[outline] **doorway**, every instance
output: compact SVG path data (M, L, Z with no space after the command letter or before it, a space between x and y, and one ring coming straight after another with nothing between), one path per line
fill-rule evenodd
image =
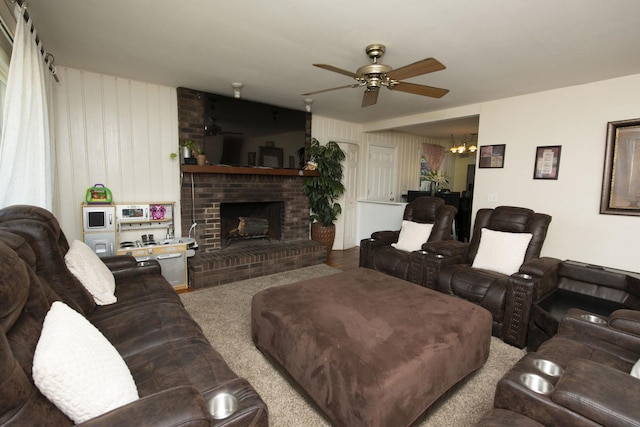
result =
M373 201L396 201L395 189L396 187L396 148L388 146L370 145L369 150L368 180L367 191L367 199Z
M359 148L357 144L351 143L339 143L340 148L345 152L346 156L344 163L344 172L343 181L345 185L345 192L341 201L342 213L341 217L342 221L341 225L342 229L342 245L339 244L339 249L348 249L354 247L358 244L357 239L357 221L358 171L358 160Z

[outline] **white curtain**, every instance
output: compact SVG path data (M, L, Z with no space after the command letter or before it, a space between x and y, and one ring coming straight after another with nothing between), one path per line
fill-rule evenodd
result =
M36 42L36 32L31 32L32 21L25 22L23 15L25 10L16 4L16 30L9 70L3 115L4 125L0 142L0 208L15 204L30 204L52 210L55 172L54 168L55 156L51 130L52 120L50 112L52 89L52 77Z

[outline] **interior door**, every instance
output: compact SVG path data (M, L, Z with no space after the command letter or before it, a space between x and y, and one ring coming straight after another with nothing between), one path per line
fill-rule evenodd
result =
M344 199L341 203L342 207L342 216L344 221L343 228L343 249L348 249L357 245L357 189L358 153L358 145L354 144L339 143L341 147L346 154L346 158L344 164L344 182L346 190L344 194Z
M396 161L395 157L396 151L395 147L371 145L369 149L368 183L367 192L367 199L375 201L396 201L395 190L395 173Z

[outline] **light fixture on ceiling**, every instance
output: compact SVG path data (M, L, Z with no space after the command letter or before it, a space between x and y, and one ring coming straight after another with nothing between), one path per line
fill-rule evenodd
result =
M233 86L234 94L234 98L235 98L239 99L241 96L240 91L243 86L243 83L233 82L235 83L231 83L232 88Z
M311 106L313 102L313 99L309 98L304 98L305 108L306 112L311 112Z
M465 138L458 143L456 143L452 133L451 135L452 143L451 149L450 147L450 152L454 154L464 154L473 153L477 151L477 147L474 142L474 138L478 135L475 133L471 133L468 141L465 134Z

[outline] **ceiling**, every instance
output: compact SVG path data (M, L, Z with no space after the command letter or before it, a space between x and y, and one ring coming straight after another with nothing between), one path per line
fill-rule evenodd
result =
M302 93L351 84L352 78L314 67L312 63L322 63L353 71L370 61L364 50L369 43L383 43L387 49L381 62L396 68L429 57L437 58L447 69L405 81L450 89L450 93L437 99L382 89L377 105L361 109L362 88L332 91L313 95L313 113L354 123L368 123L640 73L640 0L405 0L401 2L340 0L313 1L295 0L254 1L248 0L29 0L27 5L46 50L55 55L57 65L175 87L183 87L232 96L231 82L243 82L242 98L301 110L305 109ZM450 122L404 129L419 134L440 137L471 132L467 123Z

